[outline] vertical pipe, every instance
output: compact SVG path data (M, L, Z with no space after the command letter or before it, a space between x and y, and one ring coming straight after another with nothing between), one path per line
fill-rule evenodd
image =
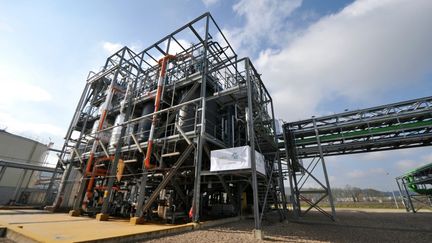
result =
M162 92L164 84L164 82L167 66L168 61L175 58L175 56L167 54L166 56L159 60L160 72L158 80L156 97L155 98L154 109L154 113L152 117L152 122L150 130L150 132L147 145L147 150L144 164L146 169L150 169L151 165L150 161L152 152L153 144L154 143L153 138L157 120L158 114L155 112L159 111Z
M255 230L261 230L261 224L259 216L259 207L258 192L257 173L256 169L255 150L255 142L253 117L252 94L252 86L250 78L250 73L249 60L247 57L245 60L245 70L247 90L247 98L248 102L247 111L247 116L248 134L250 146L251 169L252 175L253 202L254 202L253 208L254 212Z
M84 194L86 190L87 180L89 175L90 174L85 171L81 179L80 184L81 182L78 192L77 191L77 196L74 203L73 210L69 212L71 216L76 216L80 215L81 211L82 204L86 204L83 201ZM112 86L114 82L116 82L124 57L125 53L125 48L122 49L122 54L119 62L115 70L114 76L112 79L111 84ZM93 160L94 154L93 155L91 154L89 159L87 163L87 167L90 163L89 162ZM99 126L104 122L99 122ZM107 62L108 64L109 59L108 57ZM107 99L109 97L106 97L106 101ZM98 140L96 138L96 140L94 143ZM93 94L95 95L94 98L97 94ZM81 133L80 137L83 134ZM90 194L89 192L87 195Z
M100 220L107 220L108 213L110 206L110 199L112 191L112 188L116 179L115 175L116 175L121 149L123 145L124 139L122 139L126 133L126 129L127 125L122 125L119 138L115 152L114 159L112 162L108 175L108 180L105 192L104 191L103 202L101 212ZM132 110L132 96L129 91L125 95L125 102L128 98L129 100L124 120L128 121L130 118ZM135 81L136 82L138 81L138 77Z
M328 194L330 206L331 208L333 220L335 217L335 211L333 197L331 190L329 181L326 167L322 149L318 131L315 118L313 116L313 124L317 141L318 148L323 170L326 184L326 189Z
M95 153L99 144L99 131L103 129L103 125L106 119L108 110L111 104L111 102L113 95L115 91L114 90L115 79L113 79L108 89L108 91L107 96L102 108L102 113L100 118L99 121L96 134L96 138L92 146L92 148L90 152L90 156L87 162L85 174L87 175L91 173L89 182L88 182L86 195L85 202L89 201L93 194L93 186L95 178L95 173L96 167L93 166L93 161L95 158Z

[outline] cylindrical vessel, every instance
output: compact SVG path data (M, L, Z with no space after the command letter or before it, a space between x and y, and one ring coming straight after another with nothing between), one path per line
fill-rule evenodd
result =
M150 116L146 118L140 120L137 131L139 141L140 140L145 140L147 139L149 135L149 131L151 127L152 119L151 121L152 117ZM149 114L151 114L154 110L154 103L150 101L144 104L142 112L142 116Z
M109 143L109 147L116 147L117 144L120 138L120 137L122 126L117 126L124 122L125 118L125 114L124 113L120 113L116 118L114 124L116 127L113 128L111 136Z
M105 144L109 142L111 137L110 132L111 131L101 131L103 132L99 132L98 138L99 136L99 141ZM97 132L99 124L99 120L96 120L93 125L91 133L93 137L95 137L97 136ZM104 129L110 126L108 123L108 122L105 121L102 127L102 129ZM91 139L94 140L94 138Z
M185 133L186 132L194 130L195 122L195 105L191 104L190 104L182 106L179 110L178 115L178 124L182 129ZM200 90L198 89L190 96L189 100L191 100L199 97L199 94ZM180 100L183 100L186 95L187 95L188 91L189 90L184 90L180 96Z

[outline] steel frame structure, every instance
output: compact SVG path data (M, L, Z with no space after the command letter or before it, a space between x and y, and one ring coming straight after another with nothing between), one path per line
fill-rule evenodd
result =
M21 162L4 160L0 160L0 181L2 180L7 168L11 168L23 170L24 172L19 178L19 180L16 185L12 199L9 203L12 203L12 205L18 204L22 204L19 199L21 194L24 192L45 192L45 197L41 198L41 199L38 203L26 204L28 206L39 206L46 205L46 200L48 200L48 203L52 203L54 199L52 191L46 190L46 187L34 188L29 188L30 179L35 175L35 173L41 172L54 173L55 169L53 168L36 164L26 163L25 161ZM44 184L47 185L43 179L41 174L37 175L39 178L38 180L39 186ZM24 186L24 182L27 177L28 180ZM54 182L53 186L55 187L58 185ZM48 178L48 184L52 180Z
M432 164L429 164L413 170L401 176L395 178L401 196L405 207L407 212L415 213L423 206L432 207Z
M256 230L261 230L261 222L266 211L271 208L277 209L283 219L287 213L281 165L275 132L275 122L272 100L259 75L248 58L239 59L211 15L205 13L137 54L126 46L108 58L102 70L97 73L90 73L68 130L56 172L63 174L54 208L60 208L69 195L64 194L65 183L74 179L69 177L71 170L79 170L82 176L71 215L78 215L83 213L96 214L99 220L106 220L109 215L126 216L136 223L157 218L174 220L189 214L194 222L209 215L210 207L218 203L232 206L234 215L241 215L241 194L246 191L248 195L248 200L252 199ZM248 145L265 156L266 166L266 176L256 172L255 153L251 151L252 165L250 170L233 171L216 173L209 170L211 150Z
M314 208L332 218L335 216L333 201L324 159L325 156L330 156L388 150L426 146L432 145L432 96L364 109L345 112L327 116L319 117L283 124L283 133L285 145L279 144L288 163L288 172L293 198L294 215L298 216L302 214L300 207L301 201L305 201L309 206L305 213ZM309 191L302 191L302 186L308 179L316 181L321 186L323 190ZM318 206L318 202L325 198L328 195L332 212L331 216ZM324 196L315 203L309 202L304 195L308 193L320 193ZM313 173L319 163L323 165L324 183ZM307 166L302 163L303 159L311 161Z

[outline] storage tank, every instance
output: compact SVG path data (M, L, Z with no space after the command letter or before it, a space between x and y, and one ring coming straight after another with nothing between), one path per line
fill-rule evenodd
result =
M190 104L182 106L179 110L178 115L178 124L182 129L185 132L191 131L195 129L195 105L191 104ZM190 100L198 98L200 94L200 90L196 89L189 99ZM184 98L188 93L189 90L183 90L183 91L180 96L180 100L184 99Z
M147 139L149 135L149 131L151 127L152 122L152 118L151 116L144 119L141 119L139 123L138 122L138 127L137 132L139 141L140 140L145 140ZM154 111L154 104L151 100L143 105L143 108L141 116L147 115L153 113Z

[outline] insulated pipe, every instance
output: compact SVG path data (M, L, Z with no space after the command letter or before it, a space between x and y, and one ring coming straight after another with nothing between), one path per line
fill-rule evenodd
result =
M167 55L158 61L160 68L160 73L158 81L157 91L154 106L154 113L159 111L161 98L164 82L167 66L169 60L175 58L175 56L171 55ZM157 113L152 115L152 122L149 136L147 146L147 150L145 159L144 164L145 164L145 168L148 169L152 166L150 162L153 145L153 139L157 118Z
M115 90L114 84L114 80L113 80L110 85L108 89L108 91L106 99L102 107L101 118L100 116L98 127L97 126L96 138L93 144L91 149L89 158L87 162L85 176L89 175L91 172L91 177L87 186L87 190L86 197L84 201L87 202L92 195L92 189L94 182L94 174L95 170L93 169L92 171L92 166L94 158L94 155L96 151L99 144L99 131L102 130L107 114L108 109L111 103L112 98Z

